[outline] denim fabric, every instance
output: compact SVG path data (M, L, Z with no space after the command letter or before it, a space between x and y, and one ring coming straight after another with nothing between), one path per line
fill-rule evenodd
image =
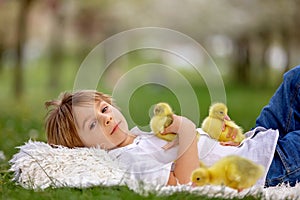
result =
M288 183L292 186L296 184L300 179L300 66L297 66L284 74L284 78L282 83L277 90L271 99L268 105L264 107L260 115L256 121L256 126L262 126L268 129L278 129L280 134L278 140L274 157L268 173L265 185L267 186L274 186L280 183Z

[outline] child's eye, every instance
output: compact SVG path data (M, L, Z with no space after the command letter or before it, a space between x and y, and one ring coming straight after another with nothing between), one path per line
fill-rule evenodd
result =
M91 130L95 128L97 122L95 121L94 121L90 124L89 129Z
M104 113L108 110L108 106L106 106L100 111L103 113Z

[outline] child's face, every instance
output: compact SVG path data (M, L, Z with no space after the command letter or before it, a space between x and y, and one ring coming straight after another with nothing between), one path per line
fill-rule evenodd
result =
M126 120L120 111L111 105L104 101L99 102L94 104L95 105L76 106L73 108L76 121L78 129L78 133L84 145L88 147L94 147L99 146L103 149L112 149L119 146L125 141L128 136L128 126Z

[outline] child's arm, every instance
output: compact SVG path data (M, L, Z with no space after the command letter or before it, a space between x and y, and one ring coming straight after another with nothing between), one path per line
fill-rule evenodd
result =
M198 149L197 146L196 128L195 124L190 120L186 118L181 116L173 115L173 122L170 126L165 129L165 133L169 132L173 132L178 134L179 142L179 147L177 155L178 155L176 161L174 171L170 175L168 185L176 185L177 181L181 184L185 184L190 182L190 177L193 170L199 167Z

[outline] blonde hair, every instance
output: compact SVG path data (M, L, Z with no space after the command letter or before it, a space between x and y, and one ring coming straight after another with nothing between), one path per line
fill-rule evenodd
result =
M60 98L57 100L53 100L45 102L46 108L52 107L49 111L46 118L45 125L48 143L56 145L61 145L72 148L75 147L84 147L84 145L80 138L78 134L76 123L73 113L72 106L80 106L93 104L100 101L104 101L112 105L112 98L108 95L92 90L82 90L77 92L72 93L66 92L60 95Z

